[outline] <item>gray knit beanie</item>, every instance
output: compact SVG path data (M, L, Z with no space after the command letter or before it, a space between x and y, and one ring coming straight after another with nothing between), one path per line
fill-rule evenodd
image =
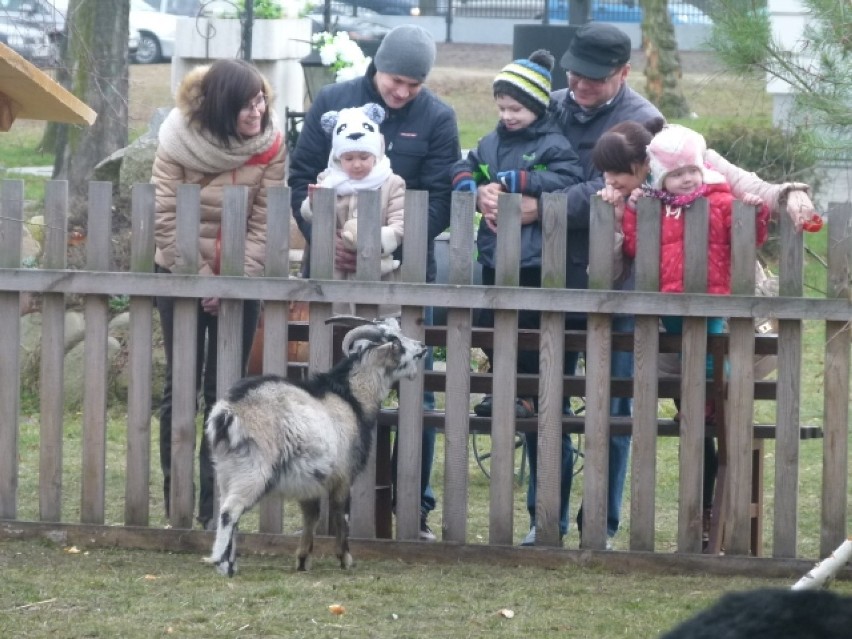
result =
M374 63L377 71L411 78L423 83L431 70L436 56L436 48L434 40L430 34L423 28L415 25L404 24L394 28L383 38L374 58Z

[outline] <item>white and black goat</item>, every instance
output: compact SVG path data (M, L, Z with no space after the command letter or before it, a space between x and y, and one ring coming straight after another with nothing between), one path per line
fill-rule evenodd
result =
M329 318L328 323L358 324L343 337L343 350L346 357L326 373L317 374L305 382L292 382L277 376L250 377L237 382L213 408L204 429L211 446L221 504L215 542L209 559L221 574L232 576L236 569L236 531L240 517L269 492L299 501L303 517L302 535L298 549L298 570L308 570L321 497L328 494L341 567L345 569L351 566L345 511L352 481L365 468L379 409L394 383L405 377L413 378L426 351L423 344L402 334L396 318L369 321L348 316Z

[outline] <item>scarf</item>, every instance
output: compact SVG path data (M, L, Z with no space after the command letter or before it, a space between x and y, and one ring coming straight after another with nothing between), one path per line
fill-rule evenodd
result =
M203 173L216 174L235 169L244 165L254 156L269 150L275 143L280 130L275 112L270 112L270 125L266 130L251 138L245 140L232 138L230 147L226 147L208 131L190 123L180 109L174 107L161 126L158 137L160 146L169 157L187 169Z
M703 184L691 193L683 195L678 195L654 188L647 184L642 184L643 195L660 200L666 207L666 216L679 217L683 209L688 208L698 199L705 196L707 192L707 185Z
M385 183L392 173L389 159L384 155L376 164L371 171L365 178L358 180L351 179L340 167L339 161L333 161L326 174L319 185L320 187L336 189L336 196L350 195L359 191L374 190L379 189Z

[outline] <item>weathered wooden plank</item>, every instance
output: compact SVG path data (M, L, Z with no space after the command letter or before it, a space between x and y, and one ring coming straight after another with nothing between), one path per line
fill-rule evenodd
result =
M417 540L420 531L423 409L424 401L423 377L419 375L413 380L401 380L399 385L400 418L396 446L396 538L403 540ZM409 211L425 211L428 206L428 192L408 190L406 194L404 208L406 212L405 221L404 260L400 267L400 280L425 282L427 269L428 215L408 215ZM424 335L424 308L415 306L404 306L401 310L401 327L406 335L422 341ZM388 454L390 450L390 434L385 430L380 430L381 456L378 460L379 481L385 492L380 495L385 503L391 483Z
M765 317L788 319L846 321L852 308L852 301L844 299L728 296L701 294L672 295L652 292L569 289L562 291L546 291L540 288L469 286L429 283L328 281L324 278L258 278L226 277L212 278L196 275L174 275L165 286L162 278L148 274L23 269L14 271L0 271L0 290L23 290L80 294L133 295L163 295L190 298L217 296L239 299L287 300L326 303L348 303L355 299L362 303L434 306L461 308L518 309L557 312L647 314L688 316Z
M107 296L91 295L84 300L84 315L86 330L84 349L84 369L87 375L84 384L81 482L81 523L104 523L105 507L106 411L107 407L106 383L108 372L108 353L107 346L109 313ZM86 268L92 271L109 270L111 251L112 182L89 182L88 224L86 243Z
M42 521L61 521L62 504L63 433L64 415L65 296L61 293L45 293L42 298L42 332L40 374L40 398L39 515ZM67 261L67 222L68 186L66 181L50 181L45 186L44 237L42 265L47 268L65 269Z
M333 190L320 188L314 192L314 215L312 222L310 248L310 275L312 279L333 280L335 228L335 218L334 214L335 194ZM331 303L310 303L309 350L309 373L314 374L327 371L336 359L333 350L333 328L324 322L333 315ZM318 532L328 531L328 500L323 498ZM346 281L347 286L361 286L365 284ZM350 301L354 298L350 294L346 301ZM353 502L353 511L357 508Z
M446 422L444 456L444 494L442 532L441 540L463 543L467 540L468 499L469 489L469 423L467 418L470 404L470 363L472 320L472 309L449 309L447 313L447 358L445 406ZM470 249L474 241L475 194L458 192L453 194L451 215L453 232L449 238L449 283L460 285L470 284L472 279Z
M657 448L656 427L658 406L657 380L659 364L659 318L655 315L640 315L635 318L635 343L634 350L633 413L634 423L631 458L630 550L654 551L656 509L656 468ZM657 202L648 198L641 198L638 206L637 253L635 262L636 290L659 291L660 282L660 237L661 219Z
M197 435L196 417L197 407L197 391L200 380L198 343L199 302L197 297L174 300L171 361L172 369L172 417L169 516L172 527L183 529L192 528L193 522L195 455ZM164 284L171 284L175 274L198 274L200 266L198 240L200 217L200 189L198 185L182 185L178 187L176 209L176 253L173 274L161 276Z
M560 546L560 505L562 462L562 428L563 396L561 380L564 368L564 315L560 313L543 313L541 319L542 337L540 351L539 419L537 445L537 479L535 512L536 524L536 546ZM542 205L542 287L557 290L564 289L566 279L565 266L567 255L566 241L567 223L565 216L566 199L564 195L544 194Z
M726 515L725 542L726 553L747 555L751 547L751 536L752 434L754 403L751 391L754 381L754 321L742 317L729 320L730 344L729 362L730 366L730 378L727 406L715 409L725 411L728 463L728 481L727 486L730 496L726 501L727 511ZM737 201L733 208L731 236L731 289L733 294L752 295L755 289L756 237L755 209Z
M517 340L516 336L518 321L517 310L497 310L494 317L494 328L495 340L502 346L494 351L492 365L494 371L493 406L492 412L490 500L489 525L489 543L494 544L511 544L513 540L513 512L515 412L515 378L517 363ZM500 230L497 234L495 283L502 286L517 287L519 282L520 245L520 196L516 194L500 194L498 201L498 222Z
M842 322L826 321L824 377L824 430L822 504L820 540L820 556L827 556L848 534L849 452L850 359L850 347L852 343L852 319ZM852 203L830 205L828 213L828 254L829 274L827 284L827 297L852 300L852 218Z
M381 252L379 238L381 222L380 191L363 191L358 194L358 219L357 223L358 245L354 281L380 281L380 268L379 261ZM377 431L371 433L372 440L366 469L356 478L352 488L352 506L350 518L350 524L353 536L372 538L376 536L377 488ZM376 305L351 304L357 315L370 318L376 317L378 310Z
M243 376L245 368L242 363L249 358L243 347L244 301L220 297L218 313L216 320L216 399L224 397L230 387ZM219 273L223 275L240 276L245 275L245 253L249 190L246 186L230 186L224 187L221 225L220 266ZM213 518L218 521L219 497L218 485L214 485L214 501ZM201 424L200 446L207 446L204 424Z
M129 525L149 525L149 491L151 460L151 425L153 360L151 346L153 339L153 298L149 296L133 296L130 302L129 346L128 359L129 374L126 465L127 473L125 488L125 523ZM130 269L134 271L154 272L154 236L155 192L154 185L140 184L133 187L131 219L132 228Z
M587 341L585 352L587 391L585 396L586 408L586 426L584 471L582 548L605 549L607 534L607 514L609 463L609 420L611 407L608 380L610 376L612 353L611 315L592 313L587 318ZM591 240L588 271L590 289L607 289L612 287L613 271L613 256L614 218L611 207L595 196L592 202L590 228Z
M678 552L700 552L702 541L702 486L704 435L706 360L707 353L706 342L707 325L706 317L685 317L683 325L682 388L681 408L680 475L678 513ZM707 257L708 209L706 200L698 200L685 213L685 245L684 288L686 292L707 291Z
M243 332L243 301L220 298L219 314L217 319L218 333L217 356L217 396L222 398L227 391L242 375L244 354L242 346ZM244 186L227 186L224 190L224 196L221 227L222 233L220 274L225 275L237 276L245 274L245 243L248 212L248 188Z
M268 187L267 196L267 227L265 269L265 277L288 277L290 272L289 254L291 213L289 188L282 186ZM288 342L288 302L278 301L276 302L264 302L263 309L264 332L263 353L263 372L269 374L286 375L288 361L288 350L285 346ZM283 529L283 503L281 497L276 495L267 495L259 504L259 531L263 533L281 533Z
M776 407L777 439L775 447L775 494L772 553L774 557L795 557L797 541L800 449L798 431L800 420L801 373L802 355L802 322L798 320L780 320L778 332L777 385L778 390ZM780 218L779 295L800 298L803 294L803 264L804 244L802 234L796 232L790 218L782 212Z
M19 406L20 400L19 352L20 346L20 293L0 285L0 323L4 328L4 339L0 341L0 517L15 519L17 511ZM21 249L24 193L23 182L19 180L3 180L0 192L0 267L14 269L21 267Z

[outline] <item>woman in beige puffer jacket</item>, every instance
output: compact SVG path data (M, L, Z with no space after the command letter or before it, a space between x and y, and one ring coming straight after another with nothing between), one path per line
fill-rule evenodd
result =
M155 259L158 272L170 273L176 262L176 207L178 186L182 184L200 185L199 274L209 275L218 273L218 252L225 185L235 185L248 187L248 208L245 251L245 275L260 276L264 270L268 186L283 184L286 152L282 133L274 113L269 107L271 95L269 83L251 64L240 60L218 60L211 65L197 68L188 74L179 87L175 107L166 118L159 132L159 144L152 169L152 183L156 186ZM205 298L200 301L198 316L196 374L198 388L203 389L205 420L216 398L216 375L218 298ZM173 298L157 297L156 304L161 318L167 365L163 398L160 410L160 456L164 482L164 497L166 516L170 514L171 461ZM200 492L198 520L204 528L214 528L214 473L206 438L202 438L200 454ZM260 313L260 301L251 300L244 302L243 325L243 368L244 372Z

